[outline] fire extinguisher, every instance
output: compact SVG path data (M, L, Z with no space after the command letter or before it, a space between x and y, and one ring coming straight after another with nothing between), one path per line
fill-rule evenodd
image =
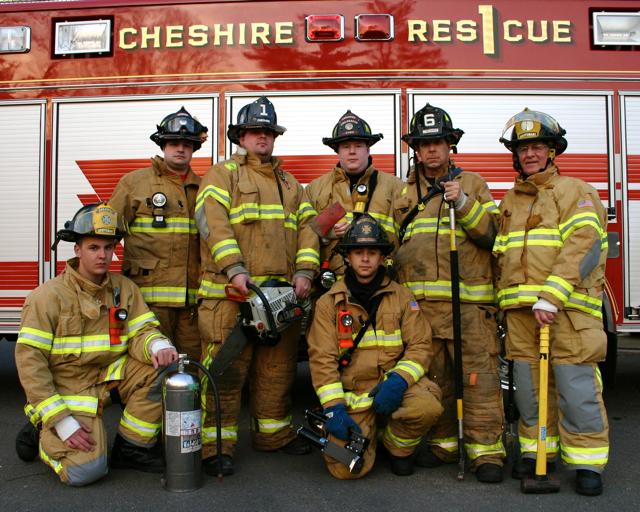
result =
M217 453L222 453L221 417L219 395L214 381L209 371L199 362L188 359L187 354L179 354L178 360L169 367L162 386L163 420L163 444L165 459L165 472L162 479L163 486L166 490L176 492L186 492L196 490L202 486L201 462L202 456L201 388L199 380L185 370L185 366L194 365L203 372L209 381L212 388L215 403L217 438ZM222 468L218 467L218 477L222 478Z

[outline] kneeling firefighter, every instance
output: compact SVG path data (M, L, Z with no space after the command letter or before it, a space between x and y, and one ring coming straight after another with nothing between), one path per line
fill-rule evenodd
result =
M391 458L391 470L398 475L413 474L413 454L422 437L436 421L442 412L439 388L424 376L432 357L431 331L410 291L389 279L384 268L384 258L393 248L384 231L370 215L364 214L355 220L336 248L347 262L344 279L338 282L318 300L309 336L309 358L312 381L327 419L324 426L330 439L347 441L351 430L361 433L371 441L364 455L364 462L359 474L351 473L345 465L330 457L324 456L329 472L338 479L358 478L368 473L374 465L377 440L376 432L378 420L384 420L383 443Z

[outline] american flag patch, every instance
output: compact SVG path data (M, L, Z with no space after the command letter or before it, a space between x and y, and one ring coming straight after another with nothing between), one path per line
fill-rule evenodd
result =
M578 202L577 205L579 208L584 207L593 207L593 202L589 199L583 199Z
M421 309L416 301L410 301L410 306L411 310L415 311L419 311Z

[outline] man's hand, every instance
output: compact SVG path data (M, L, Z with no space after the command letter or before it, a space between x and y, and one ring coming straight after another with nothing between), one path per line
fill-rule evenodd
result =
M90 434L92 431L91 427L79 420L77 420L81 427L75 431L71 436L64 441L65 445L70 448L86 452L93 451L95 448L96 443L93 439Z
M308 297L311 289L312 281L308 278L304 276L296 276L293 283L295 295L299 298L304 299Z
M540 309L534 309L533 312L536 320L539 326L542 327L545 325L549 325L553 323L555 319L556 313Z
M154 368L163 367L167 366L174 361L178 359L178 354L176 348L167 348L160 350L155 354L151 354L151 360Z
M233 287L237 289L240 293L246 296L249 294L249 290L247 286L248 283L252 283L249 274L241 273L236 275L231 279L231 283Z
M334 235L338 238L342 238L346 232L349 227L350 224L348 222L341 220L341 221L335 224L333 228Z
M452 181L442 182L445 191L444 196L445 201L452 202L457 202L464 193L461 186L460 181Z

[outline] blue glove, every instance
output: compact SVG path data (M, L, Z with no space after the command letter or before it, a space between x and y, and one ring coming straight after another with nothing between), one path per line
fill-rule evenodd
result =
M358 433L362 433L359 426L349 415L344 404L338 404L327 408L323 411L327 418L325 425L325 430L336 437L345 441L349 439L349 430L352 430Z
M385 415L390 415L399 408L408 385L406 381L398 374L394 372L389 372L385 380L374 387L369 396L374 398L374 407L377 413Z

